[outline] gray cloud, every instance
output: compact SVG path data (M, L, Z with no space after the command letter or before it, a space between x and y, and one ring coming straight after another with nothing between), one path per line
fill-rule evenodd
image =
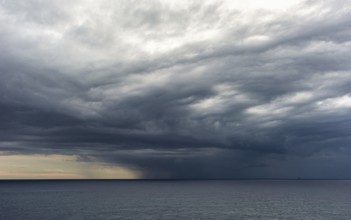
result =
M78 155L82 160L96 160L138 169L148 178L234 178L273 177L349 178L348 163L350 136L351 81L350 64L350 11L346 1L307 1L291 6L289 10L271 10L228 5L231 1L197 2L181 4L153 1L134 3L127 1L75 2L55 1L45 2L32 0L25 3L18 1L3 1L0 6L0 78L0 150L5 153L31 154L36 153L49 154L54 153Z

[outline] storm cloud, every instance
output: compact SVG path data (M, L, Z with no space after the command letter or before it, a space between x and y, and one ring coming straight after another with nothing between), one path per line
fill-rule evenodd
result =
M139 171L146 178L351 178L350 164L351 148L351 9L346 0L289 2L267 1L265 5L255 5L252 0L242 3L231 1L113 1L75 1L3 0L0 5L0 151L6 154L58 154L77 155L82 160L103 162L131 168Z

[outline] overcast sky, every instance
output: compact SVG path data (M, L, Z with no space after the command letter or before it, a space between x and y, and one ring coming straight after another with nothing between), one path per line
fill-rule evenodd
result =
M0 6L0 152L4 155L65 155L86 163L98 163L134 170L142 178L351 178L351 8L348 0L268 1L189 1L75 0L1 0ZM50 164L50 158L44 162Z

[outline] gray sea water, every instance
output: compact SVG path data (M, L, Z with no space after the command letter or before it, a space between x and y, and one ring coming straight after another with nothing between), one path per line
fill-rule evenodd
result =
M271 220L278 219L297 219L320 220L351 219L351 181L324 181L320 180L310 181L267 180L253 181L0 181L0 220L59 220L126 219L138 220L143 219L231 219L267 219Z

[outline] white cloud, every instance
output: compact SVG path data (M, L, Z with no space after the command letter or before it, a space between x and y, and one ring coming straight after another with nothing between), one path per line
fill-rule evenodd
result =
M332 111L336 111L342 109L347 109L351 110L351 99L350 95L343 95L345 96L329 98L321 101L317 102L317 107L319 110Z

